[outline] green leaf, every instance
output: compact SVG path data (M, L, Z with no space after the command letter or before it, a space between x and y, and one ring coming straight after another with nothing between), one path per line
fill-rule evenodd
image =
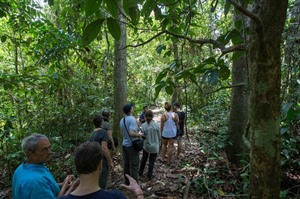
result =
M215 85L217 83L218 79L218 71L214 69L210 69L212 70L208 70L205 74L203 78L203 83L207 78L208 83L211 85Z
M121 30L120 26L117 21L113 18L108 18L107 21L108 30L115 40L120 40L121 34Z
M196 74L199 73L205 73L209 68L210 70L210 67L206 67L206 64L201 64L196 67L192 69L194 70L192 72Z
M289 132L287 131L291 128L289 126L287 127L281 127L280 130L281 135L285 134L287 132Z
M148 19L151 13L155 8L156 6L156 2L152 0L147 0L144 5L142 11L144 18L145 21Z
M165 85L165 82L160 82L160 83L155 85L155 95L154 99L158 99L157 98L161 90Z
M300 120L300 109L297 109L295 110L291 108L291 109L288 110L286 117L287 120L293 120L297 121Z
M2 36L1 37L1 42L4 43L7 39L8 38L4 35Z
M167 94L172 95L174 90L173 87L174 86L169 85L168 84L165 88Z
M162 70L164 71L160 72L156 79L155 83L158 84L160 81L161 83L161 81L165 76L166 78L167 72L166 70Z
M161 25L163 30L167 29L168 24L169 25L172 25L172 21L168 18L166 18L162 20Z
M160 8L156 5L156 8L154 10L155 20L160 20L162 17L162 13Z
M172 50L171 52L170 50L166 52L163 57L165 58L166 57L170 57L172 54Z
M53 6L54 4L54 0L48 0L48 4L49 6Z
M229 31L225 37L225 40L231 40L233 44L236 44L234 45L239 44L244 43L244 42L239 31L236 29L232 29L234 30Z
M193 76L194 76L189 70L191 69L185 69L187 70L183 70L179 72L176 74L175 75L175 80L184 79L189 79Z
M231 7L231 5L228 0L225 1L224 12L225 16L227 16L227 14L228 14Z
M56 72L52 74L52 76L54 79L58 79L59 77L57 73Z
M131 20L134 25L137 25L139 21L139 15L140 17L139 13L138 8L139 7L136 6L128 8L128 15L130 16Z
M5 124L4 126L4 130L14 129L12 122L8 119Z
M9 83L5 83L4 86L4 90L12 90L13 89L13 85Z
M162 50L165 50L166 48L166 46L164 45L160 45L156 48L156 52L159 54L161 54Z
M123 4L124 9L128 9L128 8L137 6L138 4L142 4L143 2L143 0L124 0L123 3Z
M110 0L104 0L105 4L106 2L108 12L112 15L112 17L116 18L118 13L118 8L116 4L116 1Z
M235 20L234 25L235 23L235 28L238 30L242 30L243 26L243 20L241 19L237 20Z
M87 46L88 45L96 38L100 31L102 23L103 23L104 19L97 19L97 20L91 23L84 29L83 34L82 41L83 39L83 46Z
M227 79L230 77L230 72L229 68L225 66L221 66L220 70L219 71L219 76L222 80L226 80Z
M169 65L169 67L168 65L169 70L173 70L176 65L176 61L172 61Z
M232 43L235 45L239 44L243 44L244 42L244 41L241 36L242 35L238 35L236 36L231 38Z
M100 8L101 2L97 0L88 0L84 1L84 7L85 13L87 17L92 15L93 14Z
M237 29L233 29L227 33L224 39L229 41L231 39L234 37L241 35L240 34L238 30Z
M173 5L175 3L179 1L176 0L158 0L157 2L167 5Z
M0 10L0 18L7 16L6 15L6 13L4 11Z
M205 64L216 64L216 61L215 57L210 57L203 62Z

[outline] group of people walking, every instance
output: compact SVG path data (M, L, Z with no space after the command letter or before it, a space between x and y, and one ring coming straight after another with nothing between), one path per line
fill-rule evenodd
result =
M101 115L97 113L93 118L93 123L95 127L88 141L82 144L76 149L74 157L75 167L79 175L80 180L75 181L72 175L68 176L60 187L44 164L50 160L51 144L49 140L45 135L39 134L34 134L24 139L21 145L26 156L26 160L16 169L13 178L12 190L14 199L23 198L33 199L34 198L43 198L50 199L60 197L67 199L77 198L77 196L85 196L89 198L108 198L112 196L115 198L126 198L123 193L117 190L105 191L108 177L114 166L112 161L118 144L117 140L112 136L112 127L109 121L110 114L108 110L104 110ZM155 162L161 147L161 154L163 163L170 165L172 160L175 139L178 139L178 156L181 149L180 137L184 134L178 134L179 131L184 132L185 117L184 112L181 112L179 103L173 103L174 111L172 111L172 106L168 101L164 105L166 112L161 117L160 125L153 120L153 112L145 106L138 122L133 115L133 104L128 104L123 107L124 116L120 121L120 130L123 138L122 143L122 150L124 177L125 182L122 186L135 194L137 199L144 199L143 192L138 184L139 176L143 176L144 171L148 158L149 160L147 177L150 181L154 177L153 172ZM142 157L140 162L139 156L139 152L133 145L136 139L143 139Z
M154 116L152 111L146 106L143 107L143 111L139 117L139 121L141 124L140 132L138 123L133 115L134 110L132 104L124 105L123 111L125 115L120 122L120 127L123 138L122 144L122 148L124 175L128 174L134 178L138 183L139 176L143 176L144 169L148 159L149 159L148 170L146 177L150 180L154 178L153 171L155 162L161 147L161 161L171 166L175 141L178 141L177 155L181 154L182 146L182 137L184 133L185 117L185 113L180 110L180 105L177 101L172 106L170 102L165 102L164 107L166 111L161 117L160 122L160 126L156 121L152 120ZM137 139L144 139L144 143L143 147L141 163L139 159L139 151L135 150L132 143ZM128 184L128 182L125 177L125 183Z

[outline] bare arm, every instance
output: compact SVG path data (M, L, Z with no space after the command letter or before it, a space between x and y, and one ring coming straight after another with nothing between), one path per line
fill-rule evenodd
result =
M173 121L177 124L176 125L177 129L179 129L179 118L177 113L173 113L172 116Z
M111 139L112 145L113 152L114 151L116 151L116 148L114 142L113 135L112 137L113 131L111 129L109 130L107 130L107 134L110 141Z
M136 137L140 138L144 136L144 134L142 133L136 133L132 130L129 131L130 136L135 137Z
M106 158L109 166L112 168L113 168L113 163L111 158L109 152L107 145L107 142L105 141L101 141L101 146L103 154Z
M160 130L162 133L163 131L165 119L164 115L161 116Z

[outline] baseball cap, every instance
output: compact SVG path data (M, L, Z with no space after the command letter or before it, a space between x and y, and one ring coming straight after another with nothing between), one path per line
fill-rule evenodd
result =
M128 114L133 106L133 105L131 102L130 104L126 104L123 108L123 112L126 114Z

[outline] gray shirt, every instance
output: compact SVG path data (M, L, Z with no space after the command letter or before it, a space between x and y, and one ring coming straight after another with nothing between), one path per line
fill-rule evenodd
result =
M160 142L161 138L160 128L157 122L156 122L152 120L150 123L146 122L143 124L141 128L142 132L146 137L146 138L144 141L143 149L149 153L158 153L159 151Z

